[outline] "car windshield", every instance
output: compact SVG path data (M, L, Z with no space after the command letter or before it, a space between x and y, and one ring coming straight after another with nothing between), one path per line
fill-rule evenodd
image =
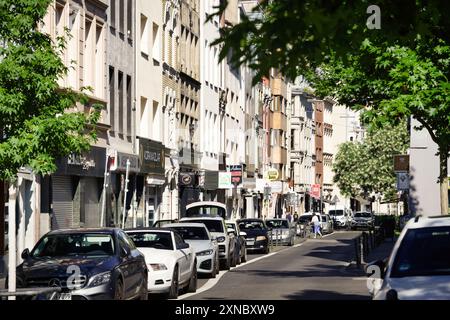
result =
M371 213L369 212L356 212L354 215L354 217L358 217L369 218L371 217Z
M109 234L55 234L46 236L40 241L31 254L31 256L36 258L47 257L56 257L79 256L87 257L110 256L114 255L114 242L112 236Z
M250 220L248 221L240 221L239 224L239 228L242 230L261 230L266 229L264 223L261 221L256 220L250 221Z
M192 217L205 215L210 216L219 216L225 219L226 215L225 209L222 208L217 206L207 205L202 206L194 207L187 209L186 213L186 217Z
M219 220L212 220L206 219L204 220L189 220L189 222L198 223L203 223L209 231L210 232L215 232L222 233L224 232L223 223Z
M201 227L192 227L179 226L175 227L171 227L171 229L174 229L180 233L184 240L209 240L209 237L207 232L205 228Z
M266 223L268 227L276 229L281 228L289 228L289 224L287 220L266 220Z
M138 248L152 248L168 250L173 250L172 239L170 232L154 232L148 231L150 232L126 232L130 237Z
M326 222L327 221L326 216L321 216L321 218L320 218L322 222Z
M343 216L344 212L343 210L331 210L327 213L331 216Z
M440 275L450 275L450 255L447 253L450 252L450 227L433 227L417 229L411 229L407 231L396 255L391 273L391 277L421 276Z

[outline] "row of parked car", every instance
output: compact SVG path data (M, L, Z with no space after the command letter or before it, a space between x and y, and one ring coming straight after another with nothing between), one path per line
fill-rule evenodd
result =
M17 288L44 288L53 287L59 292L56 297L63 300L89 299L148 299L148 293L161 293L172 299L177 298L180 292L195 292L197 288L197 278L199 274L214 278L218 274L220 269L229 269L247 260L247 252L255 252L268 253L270 241L276 241L288 245L293 245L293 237L287 219L243 219L235 221L226 221L226 206L216 202L199 202L187 206L186 216L178 221L169 220L156 222L152 228L121 229L117 228L75 229L51 231L41 238L32 250L25 249L22 254L23 263L17 266ZM49 298L44 295L38 295L38 298Z

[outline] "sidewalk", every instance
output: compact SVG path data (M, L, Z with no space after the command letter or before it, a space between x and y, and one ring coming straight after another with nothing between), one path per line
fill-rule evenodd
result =
M368 255L369 256L364 258L364 264L365 264L378 260L382 260L389 257L394 246L398 238L394 238L394 240L388 239L386 240L377 247L372 250Z

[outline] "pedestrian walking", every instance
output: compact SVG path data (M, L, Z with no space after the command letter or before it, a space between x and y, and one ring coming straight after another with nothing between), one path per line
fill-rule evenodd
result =
M314 238L317 238L317 234L319 234L321 238L322 236L322 234L320 230L320 220L318 215L314 213L311 221L313 225L314 229Z

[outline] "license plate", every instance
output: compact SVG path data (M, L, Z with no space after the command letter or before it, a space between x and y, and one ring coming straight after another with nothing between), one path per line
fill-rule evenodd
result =
M246 244L250 246L253 245L254 245L255 241L247 241Z
M59 299L57 300L72 300L72 295L69 293L62 293L59 295Z

